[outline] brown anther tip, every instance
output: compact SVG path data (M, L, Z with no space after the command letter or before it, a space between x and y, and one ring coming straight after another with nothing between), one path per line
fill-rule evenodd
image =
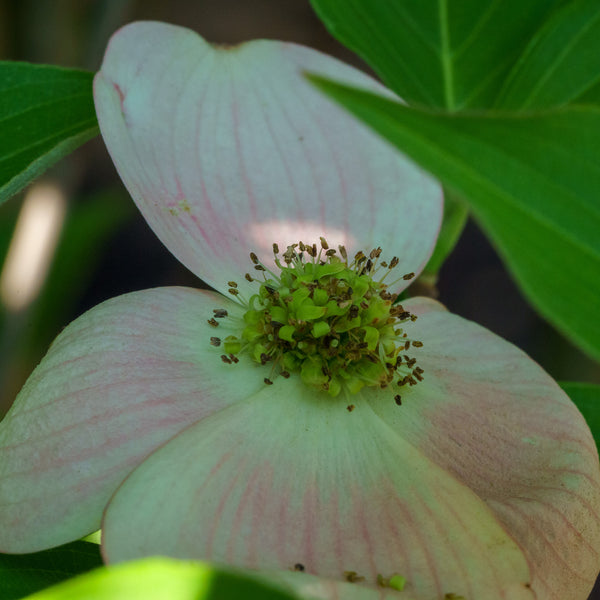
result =
M233 363L239 363L239 359L233 354L231 353L228 355L230 359Z
M406 341L404 345L404 349L407 350L410 348L411 341L410 343L410 341Z
M345 571L344 574L346 581L353 583L361 582L365 580L364 576L360 576L354 571Z
M411 342L414 347L422 347L423 345L424 344L420 341L415 341L417 340Z
M294 571L303 572L305 571L305 569L304 565L300 563L296 563L294 566Z
M217 337L211 337L210 340L211 345L218 347L221 343L221 339Z
M401 397L399 394L397 395L395 395L394 399L396 404L399 406L402 404Z
M229 286L233 288L237 288L238 286L238 284L237 283L233 281L229 281L228 284Z
M268 361L269 360L267 354L263 353L260 356L260 361L262 365L265 365Z
M273 252L275 255L279 254L279 248L277 243L273 243L272 248L273 248Z
M405 280L409 280L415 277L415 273L413 272L403 275L402 279Z
M399 258L395 256L391 259L388 268L391 269L395 268L399 263Z
M217 327L219 324L216 320L215 318L210 318L212 319L208 319L207 322L208 324L214 327Z
M255 270L260 271L265 271L266 269L262 265L256 264L254 267Z
M214 316L217 318L224 318L228 316L228 314L227 310L223 309L213 309Z
M348 255L347 257L347 252L345 246L339 244L338 249L340 253L340 254L345 261L347 261Z
M272 381L268 378L265 377L264 379L264 383L267 385L273 385L273 381Z
M284 370L279 374L283 377L286 378L286 379L290 377L290 373L288 371Z
M320 241L322 249L327 250L329 249L328 243L324 237L320 237Z
M221 355L221 359L224 363L228 364L232 364L232 362L230 358L226 355Z
M325 252L326 256L330 257L336 254L336 250L334 249L329 249Z
M238 295L240 291L235 288L230 288L229 287L228 292L233 295Z
M251 261L255 264L258 264L258 259L257 255L253 252L250 252L250 257Z
M411 314L410 316L410 320L413 322L417 320L417 315Z
M355 405L351 404L347 406L347 408L348 412L352 412L355 408Z

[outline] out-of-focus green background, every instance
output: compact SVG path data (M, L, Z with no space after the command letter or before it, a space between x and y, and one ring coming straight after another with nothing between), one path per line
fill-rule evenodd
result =
M57 333L72 319L104 299L130 291L164 285L203 285L168 253L138 214L118 178L99 137L82 147L43 178L59 187L67 200L67 212L52 265L38 296L23 308L12 309L0 303L0 416L7 410L16 394ZM307 0L136 0L0 0L0 59L21 60L97 70L107 41L114 31L127 22L142 19L160 20L191 27L212 42L231 43L262 37L296 42L316 48L365 69L362 62L330 37L313 12ZM556 379L600 382L600 369L534 313L507 275L499 259L475 224L470 221L455 251L441 271L438 286L440 300L452 311L474 320L524 349ZM23 193L0 208L0 270L3 265L23 200Z

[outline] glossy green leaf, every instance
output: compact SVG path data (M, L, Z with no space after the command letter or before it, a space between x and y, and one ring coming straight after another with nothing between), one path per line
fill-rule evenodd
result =
M291 600L295 597L253 576L214 567L203 563L187 562L158 558L153 558L100 569L63 583L28 597L27 600L233 600Z
M63 581L72 576L84 573L101 565L99 545L80 541L49 550L32 554L20 555L12 555L0 554L0 599L5 600L15 600Z
M560 385L576 405L585 418L591 430L597 445L600 449L600 385L596 384L575 382L562 382Z
M475 214L525 292L542 314L592 356L600 358L600 321L598 317L598 300L600 296L600 164L595 158L600 155L600 107L575 107L523 117L511 114L453 114L416 110L382 97L314 77L313 82L421 165L438 177L445 185L468 200Z
M471 107L481 108L493 106L498 91L532 38L556 7L564 5L566 0L397 0L311 0L312 5L331 33L370 64L386 84L410 104L455 110Z
M0 204L13 195L53 164L83 143L98 134L98 130L92 96L92 73L43 65L0 61Z

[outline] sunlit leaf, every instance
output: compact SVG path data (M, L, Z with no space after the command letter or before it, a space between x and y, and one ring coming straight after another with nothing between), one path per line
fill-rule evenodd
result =
M27 600L221 600L291 600L295 597L254 577L213 567L206 564L157 558L152 558L105 568L98 569L88 574L63 583L28 597Z
M12 555L0 554L0 599L5 600L17 600L28 594L33 593L65 580L72 576L84 573L102 564L98 545L85 542L74 542L61 547L32 554L20 555Z

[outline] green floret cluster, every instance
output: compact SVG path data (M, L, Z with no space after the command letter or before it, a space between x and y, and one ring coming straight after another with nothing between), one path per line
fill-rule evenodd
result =
M294 244L280 258L278 248L274 245L275 262L280 272L276 274L266 268L251 254L255 269L263 273L263 281L258 281L249 275L245 278L259 284L258 292L245 301L232 281L230 291L246 307L241 334L223 339L224 358L236 359L246 354L262 365L272 364L270 376L265 378L265 383L272 383L273 374L288 377L297 372L306 385L336 396L344 390L353 395L366 386L386 387L392 383L413 385L422 378L422 370L415 366L415 360L404 354L411 345L401 325L417 318L398 304L393 304L397 296L389 293L383 279L398 264L398 259L377 264L382 249L374 249L368 257L359 251L349 263L344 247L339 247L339 254L322 238L319 252L316 245ZM382 270L384 274L378 281L372 276ZM421 346L421 342L412 342L412 346Z

